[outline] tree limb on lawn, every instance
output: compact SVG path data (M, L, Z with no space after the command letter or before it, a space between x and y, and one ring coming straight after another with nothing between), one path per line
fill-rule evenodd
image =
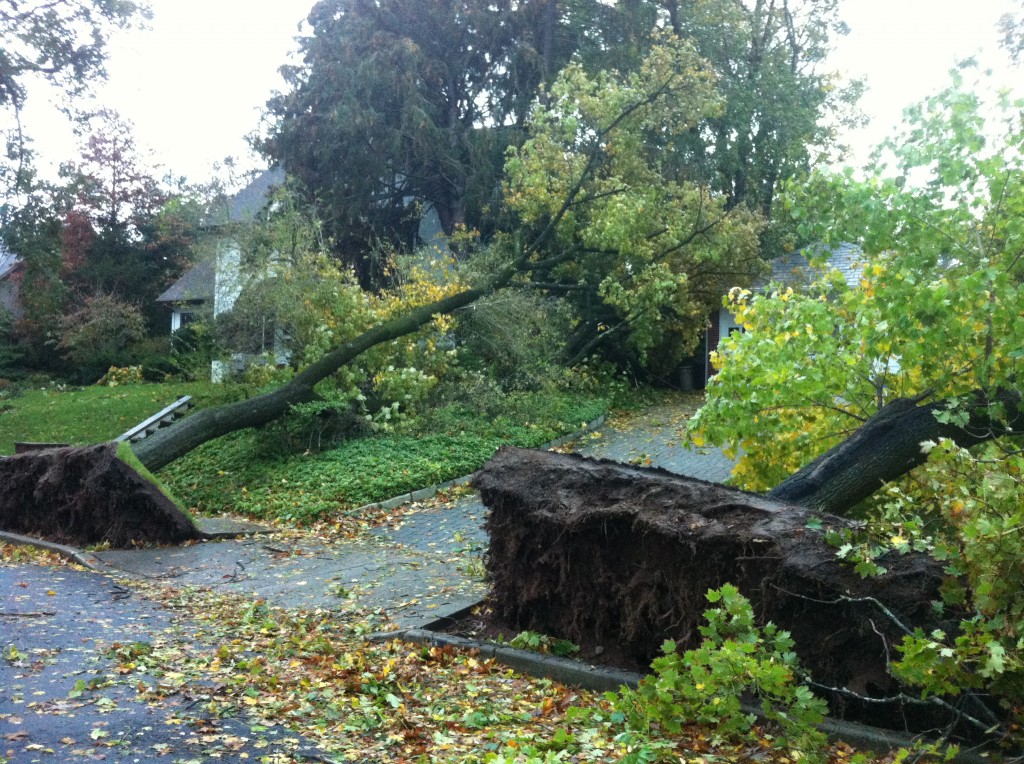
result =
M145 467L156 470L179 458L205 442L238 430L264 425L287 413L291 406L314 399L314 386L371 348L414 332L438 315L449 313L472 303L510 280L515 273L507 268L499 277L486 286L466 290L415 309L373 327L352 340L326 354L279 388L242 401L201 410L146 438L133 445L133 451Z

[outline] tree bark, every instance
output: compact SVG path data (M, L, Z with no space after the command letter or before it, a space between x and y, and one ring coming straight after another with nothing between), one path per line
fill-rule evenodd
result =
M946 438L965 448L1014 432L1023 432L1024 413L1021 409L1021 393L1013 389L1003 388L987 394L983 391L975 391L959 399L968 418L965 426L941 421L935 416L949 410L950 398L919 406L914 399L897 399L884 406L849 437L768 492L769 499L840 515L845 514L888 482L902 476L928 459L921 443Z

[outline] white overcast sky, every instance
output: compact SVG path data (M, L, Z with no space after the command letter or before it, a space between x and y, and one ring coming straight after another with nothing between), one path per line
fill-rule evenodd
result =
M245 136L259 126L260 111L270 94L284 85L277 70L297 48L295 37L314 0L150 0L154 15L147 30L118 34L112 42L108 82L97 90L96 105L113 108L134 123L139 144L150 151L164 170L197 181L209 180L214 163L233 155L245 169L261 164L247 149ZM1001 14L1020 5L1018 0L842 0L841 12L853 32L838 43L832 66L852 76L867 76L869 90L861 104L872 123L851 142L859 149L855 160L866 158L867 148L892 131L904 107L941 88L947 81L946 73L956 59L979 53L991 65L1005 61L998 49L995 25ZM26 128L43 160L55 165L74 156L75 144L60 116L41 107L41 98L26 116ZM1013 86L1024 77L1024 70L1000 69L1002 83Z

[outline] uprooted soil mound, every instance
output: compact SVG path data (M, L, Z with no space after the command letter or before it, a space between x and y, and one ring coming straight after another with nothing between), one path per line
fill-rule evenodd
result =
M127 547L132 545L177 543L202 537L190 519L152 483L117 457L117 443L108 443L80 448L57 448L0 458L0 529L39 536L54 541L82 546L107 542L113 547Z
M503 448L475 479L489 512L487 569L491 584L490 605L500 617L519 628L539 631L586 644L614 645L644 665L657 656L666 638L690 648L699 642L707 591L730 581L750 600L761 624L771 621L793 634L801 662L817 682L874 698L896 694L900 689L886 668L907 626L940 627L932 607L944 576L940 565L923 554L889 555L881 561L889 572L867 580L836 560L836 549L826 544L818 520L827 528L842 528L848 521L773 502L763 497L665 472L569 455ZM893 707L856 704L893 722ZM848 696L832 695L833 711L841 714L852 704Z

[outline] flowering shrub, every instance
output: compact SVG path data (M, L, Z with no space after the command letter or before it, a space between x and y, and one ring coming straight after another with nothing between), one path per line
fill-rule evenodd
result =
M97 385L113 387L134 384L139 384L143 382L143 370L142 366L131 366L121 367L111 366L103 377L97 381Z

